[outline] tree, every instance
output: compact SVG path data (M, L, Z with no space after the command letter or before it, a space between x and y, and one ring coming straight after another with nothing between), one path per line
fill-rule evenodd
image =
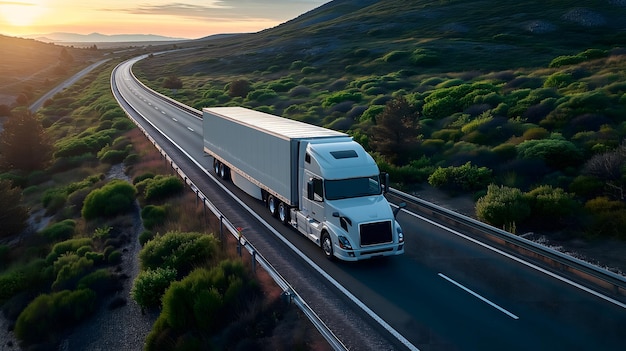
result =
M246 97L250 89L250 83L246 80L241 79L231 82L228 88L230 97Z
M21 189L12 187L12 183L8 180L0 179L0 238L12 236L21 233L27 226L27 220L29 216L28 209L22 205L22 196Z
M180 89L183 87L183 83L181 79L175 76L170 76L164 81L163 86L164 88L175 89Z
M516 223L524 219L530 215L530 208L524 195L520 189L503 186L499 186L492 184L488 186L487 194L479 199L476 204L476 214L478 219L486 222L497 227L501 227L514 233L515 231Z
M370 129L369 143L370 147L384 156L392 163L399 165L408 163L419 142L418 112L411 106L405 98L401 96L387 102L383 111L375 119L376 125Z
M0 135L0 169L9 170L16 169L26 171L31 171L43 169L52 161L53 145L45 131L40 121L31 113L27 110L23 110L13 114L4 125L4 129Z
M626 166L626 141L623 141L617 149L600 154L596 154L587 161L583 169L583 173L587 175L591 175L603 181L614 198L623 200L625 196L625 183L624 170Z

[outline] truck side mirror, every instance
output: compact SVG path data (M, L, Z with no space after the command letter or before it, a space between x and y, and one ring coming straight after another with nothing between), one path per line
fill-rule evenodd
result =
M407 206L408 205L404 202L401 202L393 211L394 219L400 211L401 210Z
M383 193L387 193L389 190L389 174L386 172L381 172L382 185L383 189Z

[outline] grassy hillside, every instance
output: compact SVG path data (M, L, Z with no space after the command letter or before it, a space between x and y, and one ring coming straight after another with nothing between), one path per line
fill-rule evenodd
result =
M626 30L626 2L619 0L589 1L583 5L568 1L359 1L333 1L280 26L257 33L198 43L199 49L153 57L138 64L136 73L153 87L192 106L240 105L348 132L372 152L382 169L390 172L394 181L408 190L425 181L456 194L471 193L477 199L488 195L477 208L477 217L513 231L532 230L561 230L571 237L583 232L591 236L621 237L619 228L626 225L626 213L622 194L625 188L626 144L621 144L626 134ZM387 103L401 97L408 102L417 120L406 125L418 139L394 141L390 148L380 143L381 127ZM509 208L521 206L515 214L494 214L493 199L506 193ZM184 86L174 92L163 87L166 79L179 78ZM603 218L612 218L613 224L605 227ZM612 167L600 166L609 159ZM403 155L392 154L395 146Z
M20 94L25 94L27 98L31 100L49 90L64 79L72 75L92 61L102 57L102 52L88 49L79 49L51 44L46 44L38 41L11 37L0 35L0 47L2 51L0 58L0 104L13 105Z

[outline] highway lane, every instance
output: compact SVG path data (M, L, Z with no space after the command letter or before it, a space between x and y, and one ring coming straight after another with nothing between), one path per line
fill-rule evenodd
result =
M592 349L620 350L624 341L619 329L626 321L626 309L595 296L514 259L508 257L407 212L400 214L399 219L404 227L407 244L405 255L391 259L357 263L327 262L315 245L290 229L269 218L261 203L242 194L230 186L249 205L274 225L278 230L317 264L418 348L426 350L453 349L499 349L516 350L539 349L551 350L568 349ZM117 83L131 86L125 94L127 99L179 144L190 156L199 160L209 169L211 160L202 153L201 123L197 119L153 98L135 86L128 76Z

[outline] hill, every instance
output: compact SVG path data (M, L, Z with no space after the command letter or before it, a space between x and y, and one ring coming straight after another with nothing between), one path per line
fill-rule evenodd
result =
M23 93L35 96L47 91L62 80L86 66L91 62L102 56L102 52L86 49L80 49L45 43L31 39L24 39L0 35L0 47L4 48L0 59L0 104L12 105L18 96Z
M626 0L589 0L582 5L566 1L412 1L389 0L373 1L335 0L283 24L264 31L208 41L194 41L197 49L156 56L137 64L136 73L156 89L200 110L203 106L228 105L244 106L347 132L371 151L382 169L390 173L397 186L412 191L427 182L452 194L470 195L477 199L488 193L488 184L500 185L490 190L518 194L507 201L520 201L523 211L481 220L516 232L535 231L550 232L553 238L625 237L620 229L626 227L626 208L621 195L626 187L626 83ZM394 130L397 140L380 140L381 127L377 125L387 103L403 96L418 119ZM162 86L166 77L178 76L184 85L174 93ZM402 139L403 130L418 129L420 140Z
M370 61L394 50L414 50L418 48L437 51L440 63L427 71L501 70L514 68L546 66L554 56L574 53L593 47L609 47L626 45L626 23L622 20L626 14L626 3L621 0L596 0L585 2L584 6L565 0L549 1L499 1L495 4L490 1L402 1L396 0L370 1L335 0L274 28L220 43L220 57L246 55L247 61L255 63L254 69L262 69L270 65L290 64L293 59L305 60L314 65L323 65L325 69L342 69L349 65L366 65ZM360 59L355 56L357 49L362 56L367 49L368 55Z

